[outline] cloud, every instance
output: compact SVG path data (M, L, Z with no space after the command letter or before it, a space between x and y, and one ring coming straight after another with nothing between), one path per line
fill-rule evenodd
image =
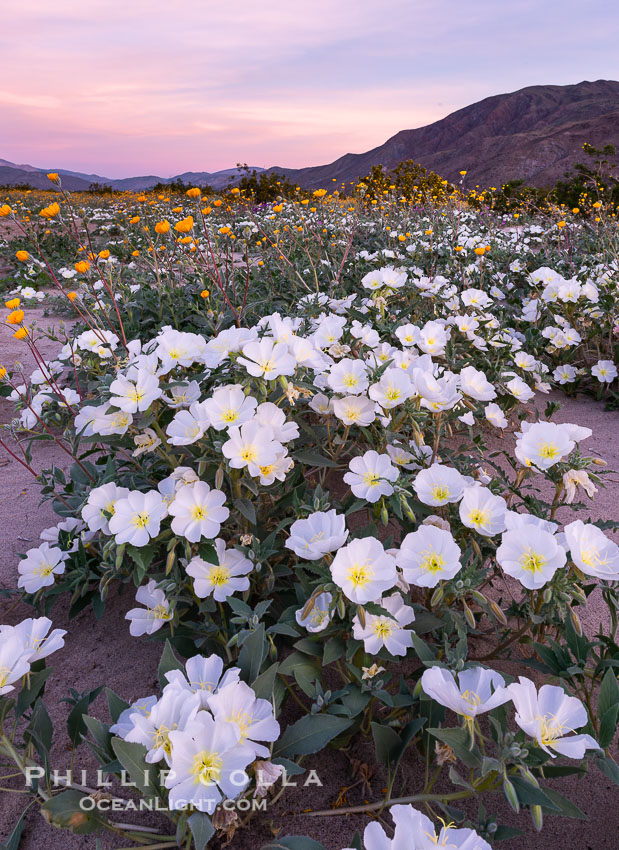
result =
M140 171L168 175L186 170L216 170L243 160L253 164L301 166L327 162L348 151L361 151L378 145L399 130L423 125L484 97L532 84L569 82L616 76L615 33L619 12L611 0L597 0L594 9L575 0L514 0L509 4L478 0L464 4L450 0L311 0L238 0L234 5L207 0L186 0L172 11L168 0L28 0L4 8L0 39L0 73L12 86L0 94L3 134L0 156L36 164L126 176Z

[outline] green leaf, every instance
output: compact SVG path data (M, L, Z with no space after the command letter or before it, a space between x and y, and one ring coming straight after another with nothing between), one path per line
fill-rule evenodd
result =
M284 733L277 743L273 755L291 757L297 755L311 754L320 751L332 740L352 725L352 720L327 714L319 714L315 715L306 715L292 725L287 727Z
M309 451L302 451L294 453L293 458L299 462L311 466L336 468L338 467L338 463L317 453Z
M257 677L251 684L251 686L255 693L257 698L260 698L272 701L275 678L279 668L279 663L277 662L268 667L266 671Z
M549 795L546 794L546 789L543 790L535 786L521 777L511 774L510 779L516 791L519 800L521 804L526 806L539 805L548 810L557 812L558 807L554 805Z
M414 649L418 656L425 666L432 666L437 660L434 652L427 643L420 638L414 631L410 631Z
M324 646L322 665L327 666L334 661L345 658L346 649L346 645L344 641L338 638L330 638Z
M210 839L214 835L215 831L210 819L205 813L197 811L188 818L188 822L194 841L196 850L204 850Z
M292 776L301 775L306 772L306 769L292 761L288 760L289 759L278 757L280 758L272 758L273 763L281 766L285 769L287 776Z
M86 732L86 726L84 719L89 706L103 689L103 685L84 694L73 706L67 718L67 727L69 738L73 747L77 747L82 737Z
M251 501L246 498L239 498L234 500L234 507L249 521L251 525L256 526L257 520L254 507Z
M619 705L619 684L615 673L610 667L606 672L600 685L598 697L598 715L602 717L609 709Z
M108 726L97 719L86 715L83 716L84 723L94 740L97 747L107 755L107 760L114 759L114 754L111 748L111 735Z
M42 816L53 826L69 830L75 834L79 835L92 833L107 825L107 819L104 813L96 808L85 812L80 806L80 801L89 795L73 789L68 789L48 799L41 807Z
M517 828L501 825L496 828L496 831L493 837L494 841L498 842L523 835L524 831Z
M260 675L260 669L268 651L264 624L261 623L254 631L250 633L243 643L237 662L243 676L247 683L251 684Z
M599 710L600 722L598 740L599 745L601 749L605 749L606 747L610 746L614 739L617 726L617 721L619 714L619 703L616 704L607 709L603 714Z
M391 767L400 749L401 742L400 737L396 731L389 726L385 726L376 722L372 722L371 725L375 748L376 758L379 763L388 767Z
M106 688L105 690L110 716L113 723L117 722L120 715L123 711L130 707L129 703L125 701L117 695L110 689Z
M33 742L43 762L47 773L48 767L49 751L52 745L53 731L53 726L48 713L40 697L35 704L30 721L24 733L24 739L29 740Z
M350 841L351 850L363 850L363 847L361 835L357 832L356 832L351 842Z
M560 793L552 789L544 787L544 793L551 801L560 814L567 817L583 820L588 820L588 816L574 804Z
M324 845L306 836L293 836L289 835L268 844L262 846L261 850L326 850Z
M29 806L28 806L22 813L6 842L0 844L0 850L18 850L25 823L25 816Z
M126 552L132 559L141 572L143 578L143 576L151 565L155 556L157 549L157 545L151 543L139 548L130 544L127 545Z
M26 686L22 688L17 698L15 706L15 713L16 717L22 716L28 708L32 705L43 690L46 680L52 672L52 668L45 668L36 672L31 671L29 675L26 679Z
M159 797L159 790L154 781L154 776L157 770L155 766L147 763L145 759L146 749L142 744L129 742L116 737L112 739L112 749L131 780L142 793L147 800Z
M173 670L179 670L183 671L184 667L182 663L177 657L168 639L166 639L164 648L160 662L158 666L158 675L160 687L163 688L168 684L168 681L165 674Z
M619 786L619 767L615 761L609 757L604 758L596 758L595 763L599 770L608 778L612 780L615 784Z

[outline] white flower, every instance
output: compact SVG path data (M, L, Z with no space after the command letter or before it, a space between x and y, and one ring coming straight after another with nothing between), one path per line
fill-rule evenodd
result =
M617 376L618 372L617 368L611 360L600 360L591 368L591 373L597 378L600 383L611 383Z
M145 716L149 715L151 710L158 700L156 696L152 696L141 698L131 704L128 708L121 712L115 724L110 727L110 733L124 739L134 727L134 723L131 718L133 714L141 714Z
M69 554L56 547L50 547L48 543L43 543L37 548L32 548L27 551L25 558L21 560L18 566L19 577L18 587L23 589L27 594L32 594L43 588L54 584L55 576L65 573L65 562Z
M352 395L333 399L332 403L333 411L336 417L346 425L356 425L364 427L370 424L375 420L375 404L363 395L356 396Z
M202 438L211 423L206 408L208 402L193 402L188 409L180 409L167 426L166 431L170 445L180 446L193 444Z
M309 402L309 406L313 411L322 415L329 415L333 410L333 400L322 393L316 393Z
M473 528L480 534L486 536L493 536L505 530L505 515L507 508L507 503L502 497L495 495L485 487L476 485L465 488L463 497L459 507L460 518L465 526Z
M395 482L399 475L398 469L392 465L389 456L385 454L379 454L373 450L369 450L363 455L352 459L349 464L350 471L343 476L343 481L350 485L354 495L371 503L377 502L383 496L391 495L395 490L389 482Z
M331 367L328 378L328 385L336 392L345 395L355 395L363 393L367 390L369 383L366 365L361 360L345 358L336 363Z
M356 539L347 545L339 549L331 565L331 574L334 582L341 588L348 599L359 604L374 601L396 584L397 576L395 559L385 551L381 542L372 536L361 539Z
M114 507L114 513L109 522L110 533L114 535L117 544L128 543L138 547L146 545L152 537L159 535L161 521L167 514L166 505L160 493L154 489L145 493L138 491L130 491L127 496L117 500Z
M132 414L120 410L109 413L103 413L104 408L98 408L94 418L90 420L89 427L90 431L102 436L121 435L126 433L133 420Z
M89 529L94 532L99 530L106 535L110 535L109 518L114 515L116 502L120 499L128 496L130 491L126 488L118 487L115 483L111 482L92 489L89 493L87 503L82 509L81 514Z
M390 613L392 617L365 612L365 626L361 624L358 614L353 618L353 635L356 640L363 640L365 651L373 655L377 654L383 647L394 656L406 656L407 650L413 646L411 632L403 628L413 622L415 617L413 608L405 605L402 597L398 592L388 597L377 600L377 604Z
M0 696L14 690L14 684L29 672L30 668L28 648L24 644L23 637L13 629L3 630L0 634Z
M384 409L391 409L403 403L417 393L406 372L398 367L387 368L382 375L379 382L372 385L369 389L369 396Z
M127 375L118 375L110 386L110 404L128 413L147 410L151 403L163 394L157 377L145 371L132 366L128 368Z
M262 377L266 380L273 380L281 375L293 375L296 367L296 359L290 353L287 345L270 338L264 338L258 341L252 341L243 346L243 356L238 357L237 362L245 367L249 374L255 377Z
M125 734L125 740L135 743L139 743L146 747L147 751L145 758L146 762L150 764L156 763L164 759L170 764L172 753L172 741L169 736L171 732L184 728L194 719L200 708L200 701L198 696L194 694L188 695L185 691L178 689L169 689L164 692L160 700L152 705L149 712L140 711L132 713L129 717L133 727Z
M52 625L52 621L46 617L29 618L14 626L0 626L0 640L4 640L10 631L22 641L26 659L30 664L47 657L64 646L64 636L68 633L64 629L54 629L49 635L48 633ZM0 663L0 672L2 668Z
M455 468L435 463L427 469L421 470L418 474L413 485L419 499L426 505L438 506L459 501L462 497L465 485L465 479Z
M557 570L566 564L566 553L552 533L530 524L524 535L521 528L507 531L503 534L501 544L496 551L496 560L507 574L517 579L528 589L539 589L552 579Z
M562 385L573 382L577 376L577 372L576 368L567 364L555 368L553 372L553 377L556 382Z
M164 694L171 690L180 690L187 695L198 694L201 708L208 708L208 698L220 688L230 683L239 681L239 668L233 667L223 672L223 661L216 653L206 657L197 655L187 660L185 667L185 672L177 669L168 671L165 675L168 683L163 690Z
M250 779L244 773L245 769L254 759L254 751L250 746L240 745L241 733L238 723L216 720L208 711L200 711L184 728L168 733L172 748L170 763L171 770L164 783L169 790L169 805L172 810L186 808L190 803L198 810L212 814L217 804L223 799L235 799L247 785Z
M161 440L153 429L146 427L143 432L135 435L133 439L136 446L136 448L132 453L133 457L137 457L145 453L149 453L155 450L161 444Z
M285 450L281 443L273 439L273 433L270 427L262 425L257 421L253 420L238 428L229 428L229 440L222 445L222 453L229 461L231 468L242 468L247 467L250 475L255 476L260 475L260 467L264 467L275 463L278 458Z
M575 499L578 486L582 487L590 499L593 499L597 489L585 469L570 469L563 475L562 480L566 492L565 499L566 503L571 504Z
M468 718L474 718L499 706L510 700L511 696L505 685L505 681L499 673L479 666L469 668L457 673L457 683L450 671L434 666L424 671L421 680L422 689L433 699L456 713Z
M390 810L395 826L395 831L393 839L388 838L382 826L377 822L370 823L366 828L364 834L365 850L435 850L439 847L448 850L491 850L491 846L473 830L468 828L455 828L451 824L443 825L437 835L434 825L428 817L409 805L395 805Z
M258 406L255 412L254 420L261 425L270 427L273 439L282 443L287 443L299 437L299 429L297 424L292 421L287 421L284 411L276 405L270 402L264 402Z
M327 512L315 512L304 519L297 520L290 526L290 535L284 545L293 551L301 558L308 560L317 560L323 557L326 553L334 551L344 545L348 536L344 515L337 514L336 510L332 509Z
M200 394L200 387L198 382L194 380L192 381L172 386L170 390L171 398L164 396L163 397L169 407L174 408L188 407L199 400Z
M444 354L446 345L449 339L449 330L442 324L436 321L429 321L421 329L416 332L416 345L424 352L434 356L438 356Z
M458 378L454 374L437 379L429 372L421 368L415 368L414 373L417 392L421 397L421 406L433 412L438 412L453 408L462 397L458 389Z
M501 408L495 403L485 406L485 415L487 420L494 426L502 429L507 427L508 422Z
M396 562L406 582L422 587L435 587L440 581L453 578L461 568L461 550L450 532L432 525L422 525L414 532L407 534L396 554Z
M194 578L193 586L196 594L199 598L204 598L212 594L215 600L222 602L234 593L248 590L250 583L246 575L253 570L253 563L235 548L226 549L225 541L218 539L213 541L217 554L218 564L208 563L196 555L186 566L186 572Z
M330 611L330 607L332 600L332 594L324 591L313 598L313 603L311 608L304 618L303 613L306 608L298 609L295 613L295 618L298 624L311 633L317 633L324 630L328 625L331 619Z
M204 408L212 427L219 431L233 427L238 427L252 419L257 405L256 399L245 394L241 385L231 385L217 388L211 397L204 402Z
M259 466L256 472L252 464L251 468L252 477L258 477L260 484L267 486L273 483L276 479L280 481L284 481L287 474L294 465L294 461L288 455L286 450L282 449L272 463Z
M400 288L405 285L407 277L407 272L403 270L397 269L389 266L381 269L382 283L385 286L391 289L395 289Z
M570 758L583 759L586 749L600 749L597 743L589 734L570 734L576 729L587 724L588 720L586 709L578 699L567 695L561 687L543 684L538 693L533 682L525 677L519 676L519 683L513 683L507 687L516 709L515 720L519 727L538 742L540 747L554 758L556 753Z
M517 399L520 401L525 402L533 398L534 393L524 381L519 377L515 377L505 384L505 388Z
M591 524L586 524L581 520L577 520L565 526L564 531L566 540L572 560L583 573L608 581L619 581L619 546L615 542L608 539L602 530Z
M238 725L241 733L240 743L244 744L253 748L255 757L266 757L270 755L268 748L256 742L261 741L271 742L276 741L279 736L280 730L279 723L275 720L273 707L270 701L256 697L255 692L245 682L235 682L219 688L217 692L208 698L208 705L214 716L216 721L224 721Z
M576 444L570 438L564 425L547 422L537 422L530 425L526 430L523 423L523 433L518 437L515 450L516 456L520 462L527 466L533 466L540 470L548 469L570 453Z
M407 347L414 346L416 335L420 329L411 323L407 323L396 328L395 333L402 346Z
M484 372L476 370L473 366L466 366L460 372L460 389L464 394L481 401L490 401L496 397L496 392L493 386L488 380Z
M151 634L158 630L172 618L170 607L164 592L157 588L157 581L151 580L146 585L142 585L137 591L135 599L146 608L132 608L124 617L130 621L130 635L135 636L140 636L144 634Z
M216 537L219 532L221 525L229 516L229 509L224 506L226 495L221 490L211 489L207 482L200 481L181 487L168 509L169 513L173 518L171 526L174 533L194 543L198 542L204 537L211 539Z
M369 272L362 278L361 283L363 287L372 290L379 290L383 285L383 279L382 270L374 270Z

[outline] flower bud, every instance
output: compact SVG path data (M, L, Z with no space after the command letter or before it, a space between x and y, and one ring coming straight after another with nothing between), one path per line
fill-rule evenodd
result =
M495 617L502 625L507 626L508 621L504 613L497 603L493 600L489 600L489 605Z
M441 602L444 596L444 590L442 586L438 586L433 593L430 602L430 608L434 608L438 606Z
M543 811L541 806L537 805L533 805L530 809L531 816L534 827L537 832L541 832L543 825Z
M472 629L476 629L476 624L474 616L471 610L465 601L463 601L463 609L465 618L468 624Z
M519 812L520 806L517 794L514 786L510 780L505 775L503 782L503 792L509 804L517 815Z
M569 615L573 625L574 629L579 637L583 637L583 631L581 622L576 612L569 606Z

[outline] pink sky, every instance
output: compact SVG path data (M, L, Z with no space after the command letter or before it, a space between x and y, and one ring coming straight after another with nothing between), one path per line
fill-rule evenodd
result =
M328 162L348 151L360 152L380 144L399 130L424 125L484 97L536 84L619 78L616 39L619 15L615 1L599 0L591 5L573 0L513 0L509 5L495 0L371 0L251 0L223 3L210 0L185 0L178 4L156 0L26 0L3 7L0 34L0 159L119 177L142 174L168 176L190 170L214 171L244 161L252 165L297 167Z

